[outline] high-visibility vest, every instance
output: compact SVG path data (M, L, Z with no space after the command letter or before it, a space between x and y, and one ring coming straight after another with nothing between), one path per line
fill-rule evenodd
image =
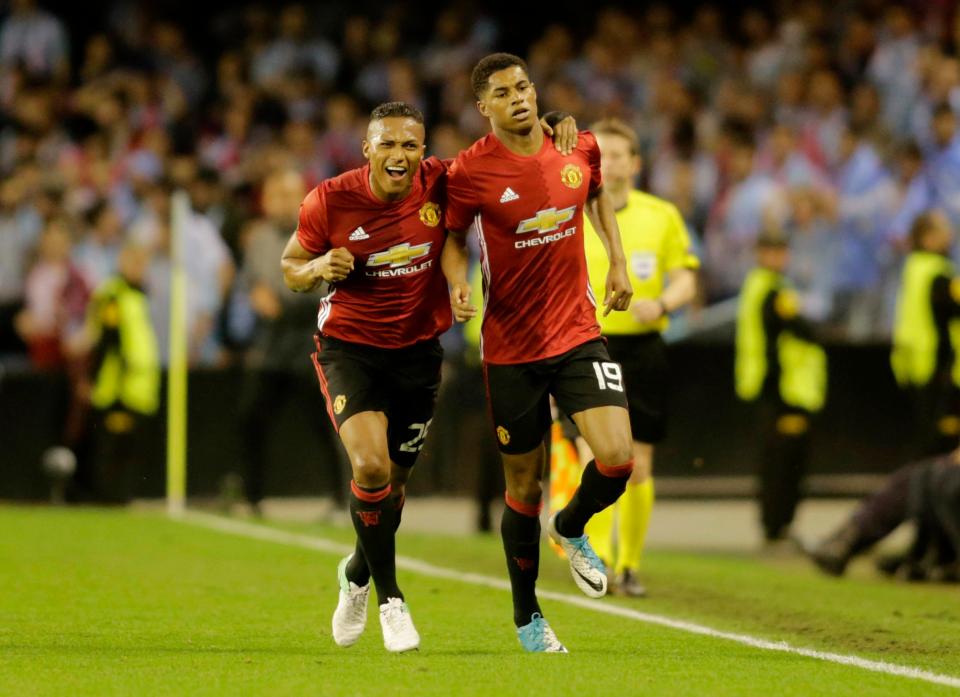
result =
M160 370L157 342L151 323L147 298L143 291L130 285L120 276L107 279L96 291L91 301L87 321L95 336L102 338L106 331L117 331L118 342L104 344L91 395L92 404L97 408L106 409L118 404L130 410L146 415L155 413L159 405L160 383Z
M910 254L905 263L896 305L891 364L897 381L902 387L927 385L936 371L941 339L936 326L932 301L932 289L934 280L941 276L954 277L955 267L949 259L939 254L923 251L915 251ZM960 364L956 357L960 352L960 320L951 320L949 324L949 335L955 358L952 368L953 381L960 386Z
M748 274L740 294L737 319L736 339L735 384L737 394L742 400L753 401L760 396L769 371L767 350L769 338L766 333L763 320L763 306L770 293L789 290L784 275L771 270L757 267ZM775 339L777 344L775 353L780 372L778 389L782 400L787 405L813 412L820 411L826 398L827 372L826 354L819 345L799 337L789 330L783 330Z

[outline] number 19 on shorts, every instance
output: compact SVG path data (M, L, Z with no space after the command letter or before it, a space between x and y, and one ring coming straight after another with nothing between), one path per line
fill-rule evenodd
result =
M618 363L594 361L592 364L598 381L599 388L602 390L608 389L620 392L624 392L622 377L621 367Z

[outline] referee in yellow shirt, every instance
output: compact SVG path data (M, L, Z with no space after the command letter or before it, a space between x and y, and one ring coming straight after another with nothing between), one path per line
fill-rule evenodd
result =
M632 188L641 168L637 135L624 121L610 118L591 126L601 150L604 187L613 200L634 294L630 313L597 314L612 359L622 366L634 441L634 468L629 485L617 504L594 516L586 530L598 555L616 572L614 588L619 594L637 597L647 594L637 577L654 498L652 467L654 446L665 436L665 411L668 382L666 352L661 334L667 327L669 314L690 302L696 293L696 272L700 262L692 252L684 221L674 204ZM585 217L585 250L594 295L603 297L608 261L601 241ZM575 437L581 464L594 458L583 438ZM615 514L617 549L613 545Z

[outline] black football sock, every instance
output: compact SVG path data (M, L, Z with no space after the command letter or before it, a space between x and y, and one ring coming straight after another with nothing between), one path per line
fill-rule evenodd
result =
M556 529L563 537L579 537L583 535L585 525L594 514L614 504L624 491L633 468L633 460L614 468L603 465L592 459L584 469L580 484L569 503L557 515L555 522Z
M501 533L511 585L514 610L514 620L517 627L529 624L533 613L542 613L536 597L535 587L539 569L540 535L540 525L539 514L542 504L525 504L514 499L507 494L505 508L501 524Z
M396 510L394 504L390 499L390 485L373 489L363 488L352 481L351 486L350 509L352 521L358 537L358 541L369 568L377 593L379 605L386 603L388 598L404 598L397 585L395 558L395 526Z
M352 582L361 587L367 584L370 579L370 571L358 537L354 553L346 566L345 571L347 579ZM402 492L399 496L391 496L390 498L395 508L395 513L394 530L396 531L400 525L403 507L405 502L405 497Z

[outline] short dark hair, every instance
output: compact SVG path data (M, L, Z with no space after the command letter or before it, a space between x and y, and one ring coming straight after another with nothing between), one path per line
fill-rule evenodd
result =
M521 58L513 54L505 53L493 53L480 60L472 71L471 82L475 97L479 99L488 86L489 77L494 73L515 66L520 67L525 73L529 73L526 62Z
M424 124L424 118L422 112L414 106L405 102L394 101L380 104L371 111L370 117L370 121L380 120L385 118L398 117L411 118L420 124Z

